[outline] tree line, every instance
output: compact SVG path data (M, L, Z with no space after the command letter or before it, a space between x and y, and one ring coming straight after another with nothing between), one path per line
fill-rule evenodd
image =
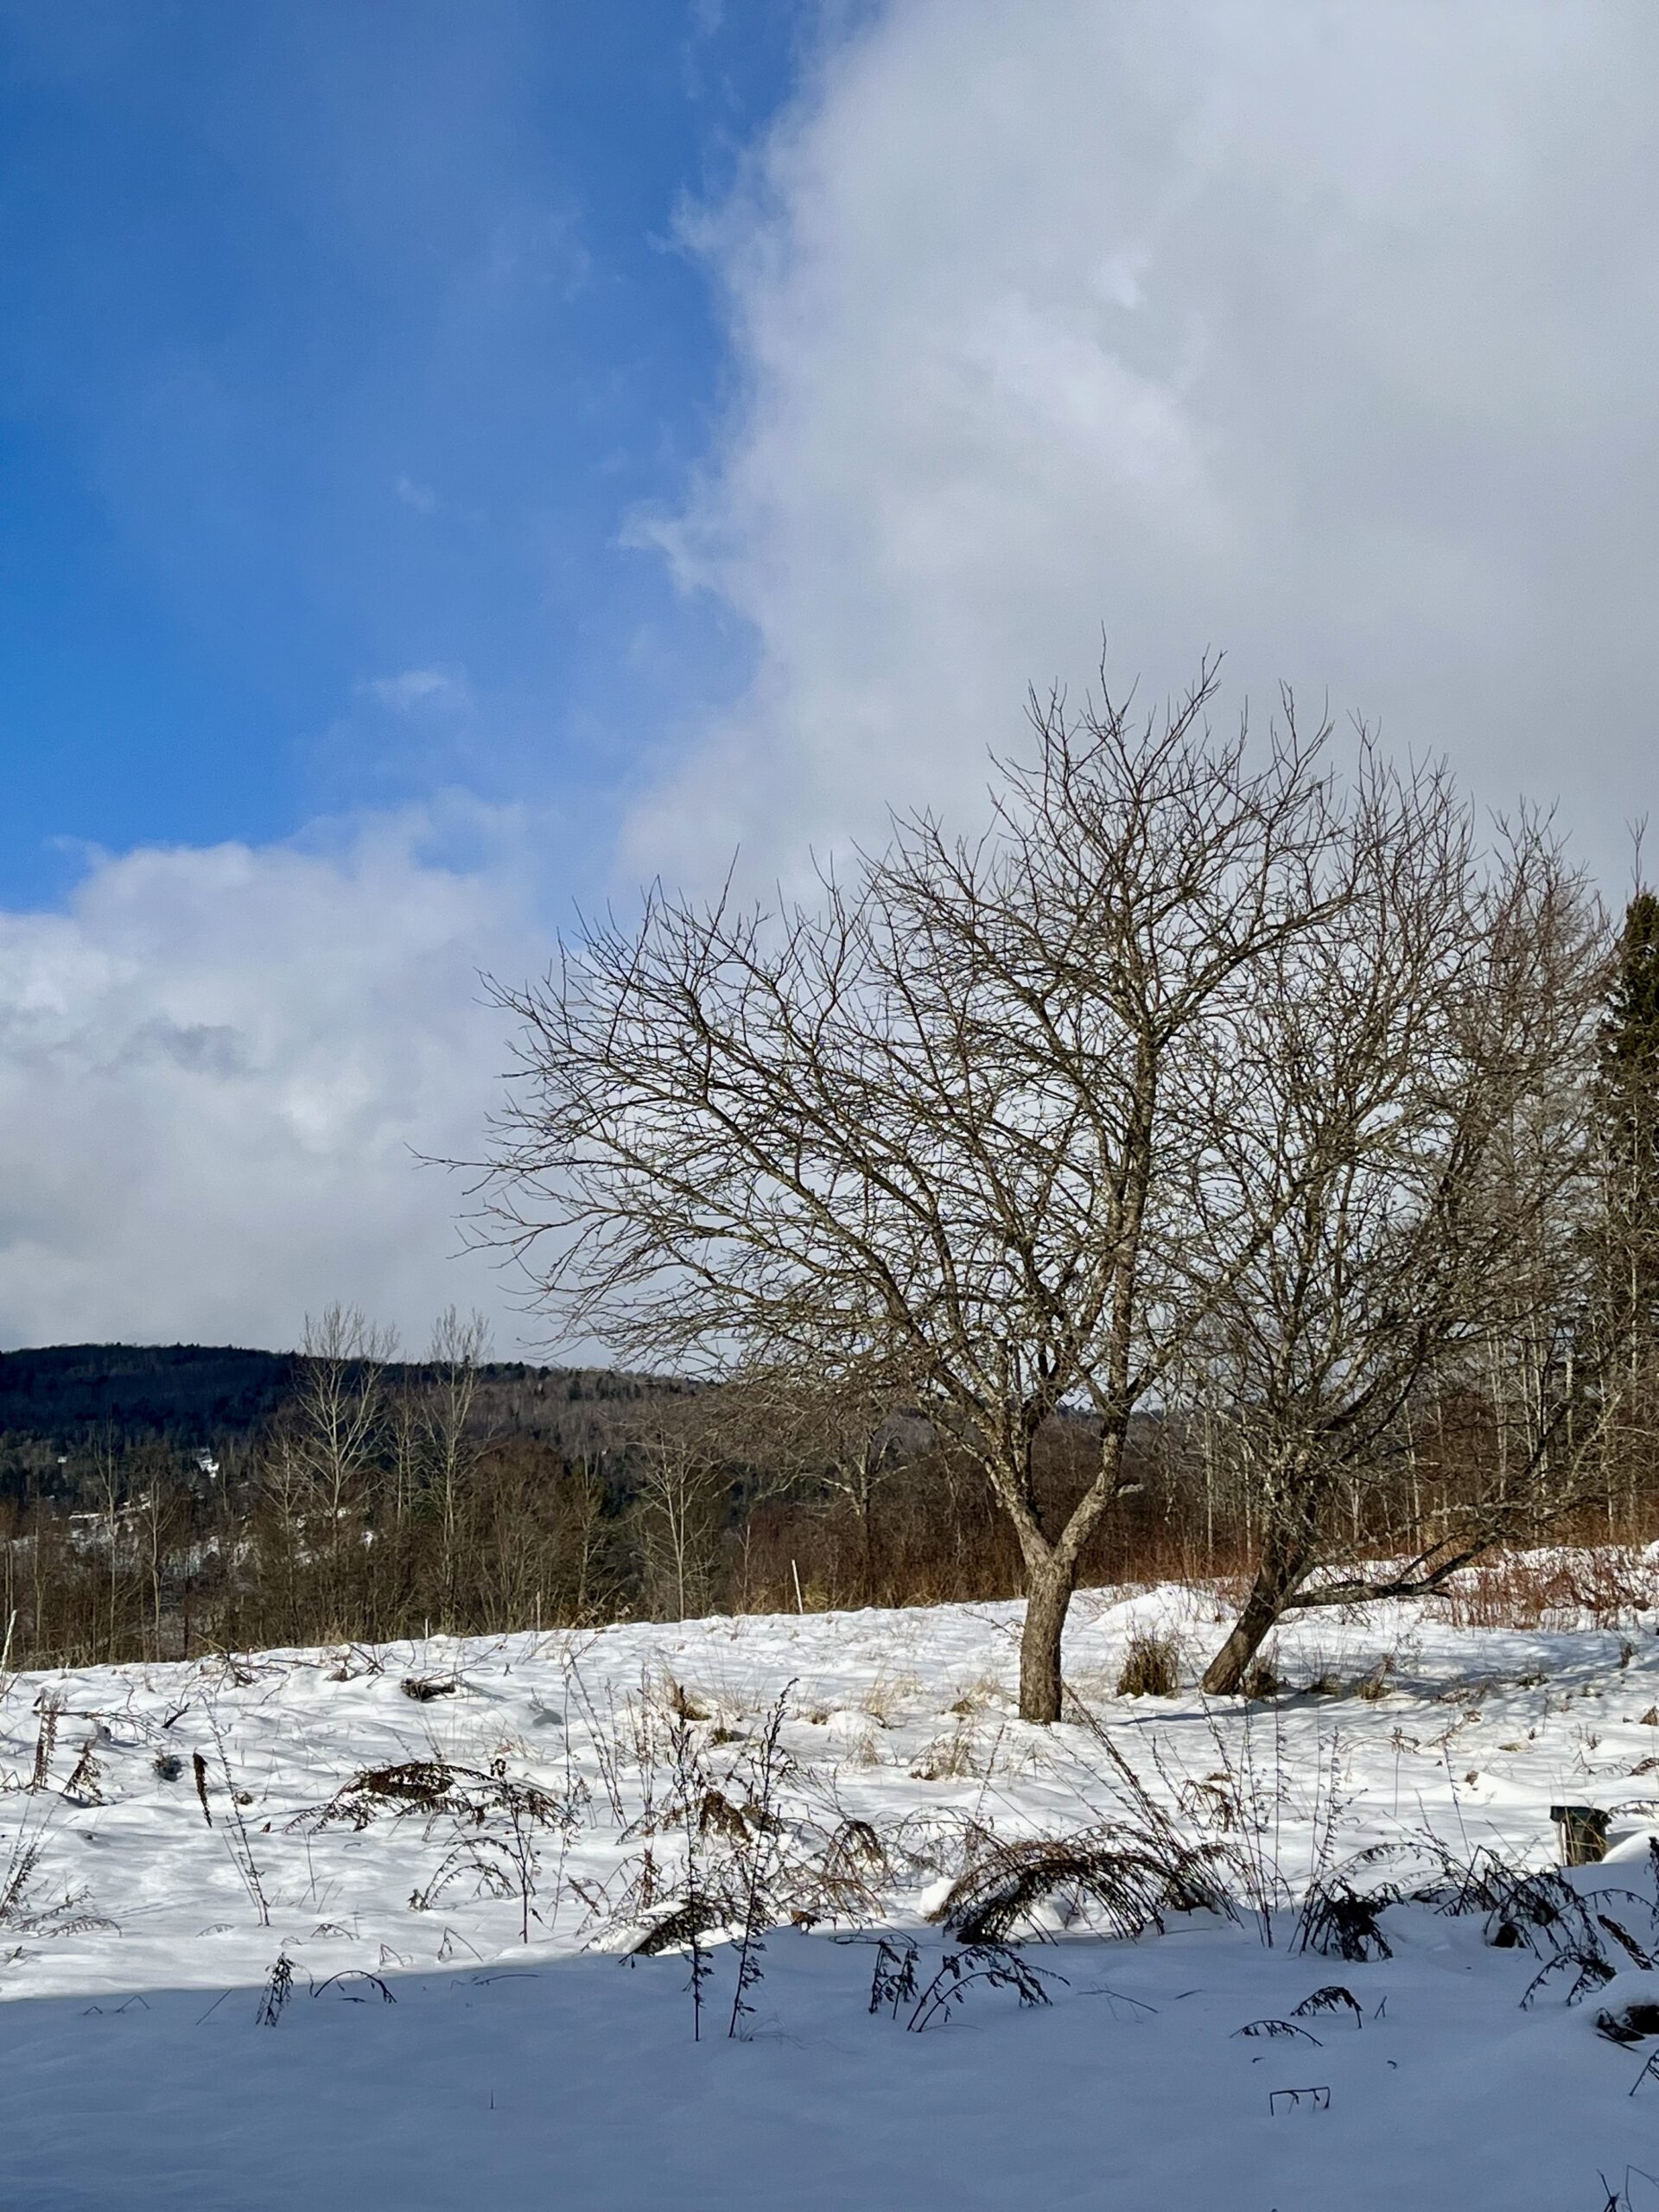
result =
M424 1363L378 1363L361 1350L377 1333L356 1314L334 1313L309 1331L288 1395L255 1431L215 1435L210 1450L143 1433L95 1433L67 1454L51 1454L54 1478L16 1480L0 1499L0 1624L10 1667L184 1658L204 1652L597 1624L608 1620L1014 1598L1025 1588L1019 1545L973 1457L918 1419L826 1389L786 1403L730 1384L656 1388L638 1377L483 1368L456 1379L471 1401L458 1437L450 1424L456 1397ZM1240 1591L1259 1554L1263 1525L1256 1491L1214 1421L1147 1416L1130 1427L1126 1491L1084 1548L1078 1580L1096 1584L1170 1578ZM1429 1521L1450 1521L1478 1488L1491 1441L1470 1408L1440 1401L1392 1477L1351 1481L1337 1507L1355 1550L1395 1552ZM1046 1520L1063 1523L1091 1479L1096 1439L1087 1418L1065 1414L1046 1424L1033 1447L1033 1491ZM1563 1535L1592 1539L1651 1533L1642 1475L1609 1458L1602 1487L1550 1524Z
M149 1357L142 1348L79 1348L67 1399L26 1376L25 1395L47 1427L8 1433L0 1496L0 1665L26 1666L183 1658L200 1652L597 1624L620 1618L1007 1595L1019 1572L967 1468L908 1415L892 1421L848 1402L783 1408L739 1391L600 1370L551 1370L487 1362L481 1324L446 1314L423 1359L397 1360L391 1335L354 1309L336 1306L309 1323L296 1354ZM170 1366L237 1375L232 1397L188 1377L178 1400L153 1377ZM143 1378L140 1395L98 1389L111 1361ZM204 1405L231 1419L194 1419Z

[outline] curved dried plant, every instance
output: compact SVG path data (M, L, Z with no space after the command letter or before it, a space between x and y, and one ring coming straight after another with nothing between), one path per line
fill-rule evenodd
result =
M935 1916L954 1936L968 1942L1001 1942L1030 1922L1038 1906L1058 1897L1078 1910L1092 1907L1115 1937L1130 1937L1164 1927L1166 1912L1208 1910L1230 1915L1231 1904L1216 1872L1216 1854L1206 1849L1173 1849L1166 1841L1126 1837L1113 1830L1092 1830L1065 1837L998 1844L957 1880Z

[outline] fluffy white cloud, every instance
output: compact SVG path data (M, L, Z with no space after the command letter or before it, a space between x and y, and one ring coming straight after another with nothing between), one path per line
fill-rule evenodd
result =
M1027 681L1088 680L1105 629L1115 671L1163 692L1216 644L1263 709L1277 681L1382 721L1385 738L1416 751L1445 749L1488 799L1560 793L1596 859L1617 864L1625 817L1647 805L1647 637L1656 574L1659 125L1653 103L1659 15L1640 0L894 0L822 73L759 151L736 197L692 226L729 308L739 393L724 437L683 512L651 527L687 582L715 590L754 626L759 654L753 694L634 814L631 859L696 874L741 837L768 863L801 842L868 828L884 800L944 797L980 779L984 745L1014 734Z
M985 746L1014 737L1026 682L1089 679L1104 626L1116 669L1155 693L1184 682L1204 645L1223 645L1259 704L1276 679L1380 718L1395 745L1448 751L1488 798L1558 792L1595 857L1616 870L1624 822L1649 805L1648 627L1659 586L1659 265L1650 244L1659 217L1659 11L1640 0L895 0L831 53L753 158L738 194L692 226L730 319L734 405L692 495L652 531L688 583L713 592L753 629L753 690L632 813L620 872L708 876L741 837L756 867L790 869L803 844L870 830L887 800L949 799L981 782ZM500 1020L476 1005L476 968L522 976L543 943L510 823L493 822L467 866L435 858L425 820L372 823L336 845L140 852L95 864L63 914L0 916L0 1342L102 1336L293 1341L306 1307L353 1298L413 1333L448 1299L494 1304L508 1344L526 1333L486 1266L451 1260L459 1188L410 1154L474 1151L504 1058ZM382 676L369 694L413 724L467 704L460 672L422 665Z
M497 967L515 978L538 957L517 823L510 817L453 808L369 821L330 841L255 849L148 849L93 862L64 912L0 915L0 1344L187 1338L292 1344L306 1313L337 1298L359 1303L418 1344L444 1304L480 1305L497 1317L498 1344L511 1353L526 1334L504 1281L478 1257L455 1258L461 1185L415 1154L476 1155L505 1059L502 1018L480 1006L478 969Z

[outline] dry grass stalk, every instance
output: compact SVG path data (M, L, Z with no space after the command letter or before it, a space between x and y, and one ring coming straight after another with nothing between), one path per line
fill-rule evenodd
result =
M1116 1685L1117 1694L1122 1697L1175 1696L1180 1688L1181 1648L1179 1638L1168 1631L1139 1630L1131 1638Z

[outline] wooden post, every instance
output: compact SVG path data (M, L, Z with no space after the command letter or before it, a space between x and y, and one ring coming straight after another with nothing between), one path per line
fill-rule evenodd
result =
M1610 1815L1606 1810L1586 1805L1552 1805L1549 1815L1556 1827L1561 1863L1568 1867L1600 1862L1605 1857Z

